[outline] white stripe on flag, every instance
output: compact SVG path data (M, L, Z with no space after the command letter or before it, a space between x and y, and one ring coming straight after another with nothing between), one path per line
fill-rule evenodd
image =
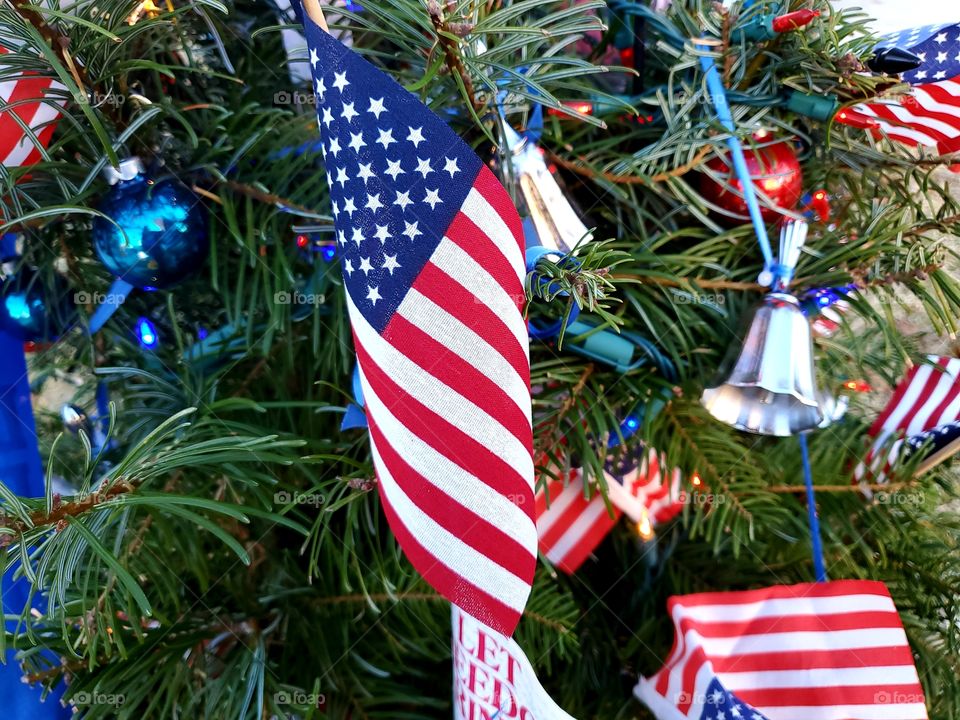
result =
M517 310L517 304L494 278L462 248L445 236L429 261L462 286L476 298L478 303L485 306L501 319L516 339L525 353L529 356L529 339L527 327L522 316Z
M934 371L931 366L924 365L919 367L899 404L895 407L884 424L882 432L878 433L877 442L880 443L893 432L901 428L906 417L919 402L927 382Z
M686 633L689 641L698 639L708 656L724 657L774 652L820 651L881 648L907 645L907 640L903 628L867 628L862 629L827 631L809 631L774 633L723 638L703 637L693 631ZM691 635L699 636L691 639Z
M863 114L871 117L878 122L880 129L892 138L902 140L916 142L926 145L936 145L939 141L935 138L927 134L908 128L893 124L881 117L868 105L859 105L854 109Z
M364 386L364 397L372 417L392 448L411 468L422 476L441 493L446 495L481 518L502 518L504 531L524 546L535 550L537 539L536 529L519 506L455 463L413 433L394 416L365 381Z
M600 517L608 513L605 503L599 502L590 502L578 516L575 522L568 527L546 555L553 563L558 563L582 541L585 534Z
M951 393L956 391L957 377L956 379L957 360L951 360L946 368L939 366L931 370L935 374L936 384L927 399L917 411L905 430L907 437L918 434L930 428L928 422L931 416L940 404L949 397Z
M689 618L704 622L741 622L759 618L776 618L788 616L814 616L859 613L864 612L897 612L892 599L881 595L867 594L815 597L776 598L749 603L684 605L674 605L673 618Z
M764 712L770 720L844 720L855 718L859 720L923 720L927 717L924 703L852 705L833 705L802 707L795 706L766 708Z
M531 421L531 407L528 383L524 381L509 362L483 338L455 317L415 289L411 288L397 309L398 313L417 327L429 329L429 334L453 353L468 363L498 386L521 409L529 424Z
M456 428L482 445L510 466L532 490L534 482L533 460L528 449L496 419L429 373L429 369L422 368L400 352L371 327L347 293L346 298L352 325L358 341L383 372L404 391ZM363 385L364 393L368 391L369 385L364 379Z
M521 283L525 281L526 271L525 260L517 239L499 214L476 188L472 188L468 194L462 206L462 212L479 228L485 233L504 255L516 273Z
M387 464L383 461L371 436L371 449L382 490L391 506L405 527L410 528L418 543L441 564L460 577L518 612L522 612L530 592L530 585L465 543L436 522L419 508L403 491L388 470Z
M889 104L884 104L885 109L908 126L920 130L926 128L943 134L950 138L957 137L960 133L956 126L924 113L916 113L901 105ZM935 111L942 112L951 112L949 107L945 108L941 107ZM915 97L919 100L919 93L915 93ZM918 107L922 107L922 103L918 103ZM927 96L926 101L932 100ZM957 111L954 107L953 112Z
M799 670L739 672L735 671L722 673L722 679L725 686L730 691L778 688L817 688L847 686L903 685L920 683L916 667L910 665L838 668L814 668Z

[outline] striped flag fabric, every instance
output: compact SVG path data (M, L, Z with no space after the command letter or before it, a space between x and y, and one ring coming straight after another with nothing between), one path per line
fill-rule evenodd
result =
M660 720L919 720L927 718L924 695L903 626L886 586L879 582L854 580L779 586L747 591L705 593L671 597L667 604L675 629L674 646L661 670L653 677L641 679L634 692Z
M902 74L902 80L912 86L908 94L898 97L883 97L840 112L838 119L842 122L873 127L873 133L879 137L883 135L912 146L922 145L935 147L942 154L960 151L960 22L907 30L887 37L878 45L877 50L893 47L909 50L923 60L920 67Z
M413 565L436 590L470 615L507 636L512 634L528 599L537 560L528 335L522 312L525 271L521 223L506 191L476 154L415 96L305 17L305 24L338 248L368 419L372 454L381 500L393 533Z
M617 523L624 513L635 523L648 522L651 527L670 520L680 512L685 502L679 469L667 470L663 468L660 454L650 449L627 454L618 464L610 460L604 473L610 507L596 488L587 499L581 470L573 468L563 480L553 480L536 496L537 528L541 552L559 569L569 574L575 573Z
M926 439L934 440L932 450L944 459L943 451L950 446L944 443L950 432L936 433L936 437L926 434L941 428L946 428L960 419L960 359L928 355L929 362L913 366L895 390L893 396L868 431L869 437L873 438L873 444L865 459L854 470L855 481L887 482L895 464L909 453L918 452Z
M48 100L40 101L51 90L63 89L62 85L49 78L29 73L11 73L0 60L0 164L6 167L19 167L34 164L42 158L40 149L25 131L24 126L28 127L35 135L38 143L44 148L48 145L56 126L63 102ZM7 48L0 46L0 56L10 52Z

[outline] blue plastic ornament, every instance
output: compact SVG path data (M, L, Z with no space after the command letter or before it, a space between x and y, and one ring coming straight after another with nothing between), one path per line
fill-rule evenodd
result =
M52 285L48 286L35 270L24 267L15 274L4 279L0 285L0 331L8 333L22 341L37 342L53 342L76 320L76 309L67 283L58 275L53 276Z
M107 177L114 187L97 208L108 218L96 217L93 224L93 244L98 257L113 275L133 286L148 290L171 287L202 266L209 252L209 240L206 209L195 194L174 179L152 180L145 175L142 163L137 157L122 161L118 170L108 166Z

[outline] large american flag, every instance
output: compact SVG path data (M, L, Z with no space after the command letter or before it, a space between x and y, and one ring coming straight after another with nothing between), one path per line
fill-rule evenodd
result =
M685 499L681 486L680 469L663 469L660 454L652 449L629 453L618 462L608 461L604 472L610 507L596 488L587 498L581 469L572 469L564 479L551 480L536 497L537 527L541 551L558 569L573 574L593 552L625 513L635 523L647 522L651 527L674 518L682 509Z
M62 85L49 78L30 73L14 72L0 60L0 164L6 167L19 167L33 164L41 159L41 151L24 130L24 125L33 132L41 146L47 146L55 129L62 103L51 99L41 100L50 90L63 89ZM0 45L0 56L9 53L8 49Z
M675 628L674 646L659 674L641 680L635 691L660 720L918 720L927 718L923 692L900 618L884 583L868 581L837 581L772 587L748 591L707 593L673 597L667 603Z
M884 134L891 138L913 146L921 145L936 147L941 154L960 151L960 23L922 27L904 31L887 37L878 45L877 49L896 47L911 51L922 59L920 67L902 74L902 79L912 86L905 96L878 99L841 112L837 117L841 122L875 124L874 132L877 136Z
M895 390L890 400L871 427L868 434L874 441L866 458L855 468L854 476L857 481L886 482L895 464L908 454L919 450L941 452L955 438L956 428L955 424L960 418L960 359L928 355L929 362L913 366Z
M521 312L525 272L521 223L507 193L474 152L419 100L307 19L306 28L336 232L370 430L371 447L383 505L393 532L413 565L439 592L475 618L509 637L526 605L535 570L537 546L534 510L531 409L527 329Z

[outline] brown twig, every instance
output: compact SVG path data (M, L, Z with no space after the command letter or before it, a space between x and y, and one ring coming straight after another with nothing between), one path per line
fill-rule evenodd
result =
M703 278L699 277L676 279L632 273L612 275L612 280L635 280L641 283L666 287L687 287L693 285L703 289L765 292L768 288L755 282L750 282Z
M584 369L576 383L571 387L569 395L561 404L549 426L537 433L537 437L545 437L545 441L552 447L556 444L556 438L560 431L560 425L564 417L576 405L589 377L593 374L595 367L593 363L589 363ZM546 456L547 450L534 450L537 457Z
M815 485L814 490L818 493L824 492L829 493L860 492L866 491L875 492L896 492L902 489L914 486L915 483L901 482L903 483L883 483L836 485ZM766 491L778 494L802 494L806 492L806 487L801 485L779 485L767 488Z
M463 28L449 23L443 16L443 10L437 0L428 0L427 9L437 35L437 42L444 54L445 63L451 75L459 77L463 85L467 98L474 109L479 111L484 105L478 101L472 79L465 67L459 51L458 43L450 36L462 34Z
M584 164L585 160L581 158L579 162L574 162L548 151L551 158L555 163L563 167L590 179L600 178L616 184L641 185L663 182L684 175L699 166L706 156L712 152L712 148L704 147L696 153L690 161L668 171L662 172L649 177L629 175L623 175L595 170Z
M74 76L74 80L80 88L85 88L89 85L87 76L84 68L73 60L67 50L70 41L68 37L51 27L44 18L41 10L31 6L28 0L10 0L11 4L21 17L32 25L41 35L57 56L63 66Z
M134 486L127 482L121 481L104 490L95 492L79 500L66 503L56 504L49 514L44 511L36 511L29 514L31 524L19 519L8 518L5 527L13 530L18 533L22 533L36 526L56 526L68 519L86 513L95 507L116 497L133 491Z
M223 184L232 190L240 194L265 203L289 208L312 215L317 214L314 210L289 200L278 195L263 191L252 186L234 181L223 181Z

